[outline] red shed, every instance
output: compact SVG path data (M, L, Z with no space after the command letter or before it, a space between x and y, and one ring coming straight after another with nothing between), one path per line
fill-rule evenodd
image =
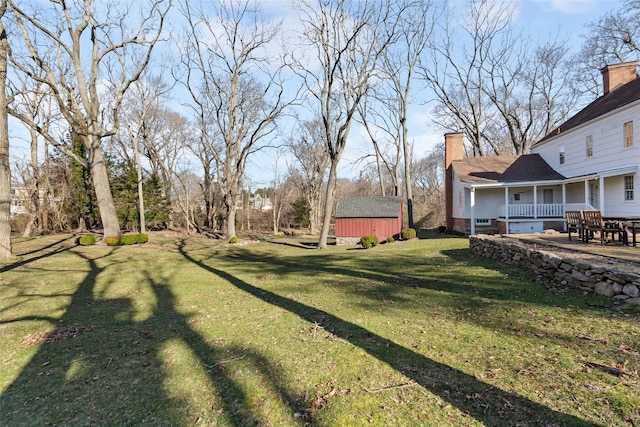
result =
M337 244L353 244L363 236L370 235L376 235L381 243L388 237L398 238L402 229L402 202L400 197L392 196L390 197L360 197L344 198L339 201L336 211L335 222L335 232Z

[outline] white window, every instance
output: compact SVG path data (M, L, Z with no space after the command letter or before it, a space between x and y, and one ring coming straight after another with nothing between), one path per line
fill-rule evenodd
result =
M561 146L559 152L559 162L560 164L564 164L565 162L565 151L564 146Z
M624 176L624 200L626 201L630 201L634 200L634 176L632 175L627 175L629 176Z
M633 123L634 122L631 121L624 123L623 127L624 135L624 147L629 147L633 146Z
M476 218L475 222L477 226L478 225L491 225L491 221L490 219L482 218Z
M543 203L546 204L552 204L554 199L553 196L553 189L544 189L543 192Z
M588 135L586 138L585 146L586 150L586 157L592 157L593 155L593 139L592 135Z
M520 195L519 193L515 193L514 195L514 199L515 201L519 201L520 199Z

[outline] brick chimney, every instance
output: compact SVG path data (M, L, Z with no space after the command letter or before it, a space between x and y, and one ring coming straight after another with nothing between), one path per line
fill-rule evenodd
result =
M629 83L637 77L637 61L633 61L618 64L608 65L601 69L603 80L604 95L605 95L614 90L619 86Z
M446 222L446 229L447 233L453 232L454 223L453 218L453 178L452 161L456 160L460 160L464 158L464 146L463 133L459 132L457 133L449 133L445 134L445 200Z

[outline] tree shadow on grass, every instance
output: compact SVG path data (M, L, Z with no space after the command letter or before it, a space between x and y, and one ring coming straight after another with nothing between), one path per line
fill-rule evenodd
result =
M392 300L397 307L403 304L412 305L414 301L413 289L431 291L428 301L457 314L464 312L464 321L519 338L544 336L547 340L563 345L571 345L578 348L584 345L584 339L576 334L564 334L541 327L539 323L524 321L527 319L505 319L505 310L526 306L530 310L536 310L542 306L557 307L569 307L586 312L600 313L603 309L587 304L590 298L579 294L558 294L546 288L540 283L532 283L530 275L526 271L492 260L470 256L468 249L449 249L440 251L441 258L424 258L416 265L416 258L393 256L384 259L354 258L349 260L350 268L339 264L339 256L334 254L320 254L302 259L295 256L288 257L276 256L272 253L258 253L241 248L237 251L230 252L225 256L234 263L244 262L244 271L253 271L257 274L269 273L274 275L303 274L310 276L316 282L327 276L342 289L352 291L357 297L352 303L377 312L382 304ZM496 273L489 277L482 275L469 275L470 268L481 268ZM280 288L284 291L304 293L304 285L294 288ZM346 280L336 279L335 275L343 276Z
M388 365L473 418L488 425L556 425L569 426L590 425L583 420L568 414L561 413L517 394L505 391L449 366L442 364L404 347L388 339L373 333L362 327L321 310L252 285L224 271L193 258L181 245L179 249L186 259L203 269L223 279L252 296L272 305L286 310L313 324L321 324L325 330L348 342ZM474 402L469 396L482 395L484 402L491 402L490 406Z
M278 245L286 246L301 249L317 249L317 242L311 242L293 241L271 240L267 240L268 243Z
M551 300L543 300L530 288L514 289L512 284L516 274L524 275L522 271L497 263L490 263L470 257L467 249L444 250L439 253L443 256L432 259L391 254L387 257L371 259L365 256L350 259L347 265L341 263L342 259L339 254L317 253L302 258L298 256L277 256L271 251L260 252L241 248L226 253L225 258L234 263L244 263L246 271L253 271L257 274L298 274L312 278L316 282L321 281L323 276L330 277L329 281L336 282L336 275L347 279L340 282L340 286L353 286L360 296L364 296L376 303L386 300L401 303L412 296L406 294L407 288L423 289L442 293L441 298L448 298L451 305L470 304L488 298L498 301L516 301L521 303L538 305L542 304L555 305ZM488 279L478 275L470 275L468 267L480 267L499 273ZM365 289L357 284L367 282L386 285ZM540 285L536 285L539 291L547 291Z
M16 253L15 255L23 258L1 267L0 268L0 273L9 271L33 262L42 259L67 251L76 245L73 242L74 237L69 237L51 243L43 247L22 253ZM26 256L36 254L36 255L29 257Z
M99 268L97 259L86 259L88 272L73 294L65 312L60 319L41 317L55 327L52 331L27 337L25 345L39 348L0 396L0 424L15 426L48 425L184 425L198 421L221 422L236 426L254 426L265 422L260 407L251 406L242 385L230 377L223 363L232 354L242 354L243 362L253 370L261 372L264 385L285 405L289 406L290 424L299 424L303 421L293 419L296 397L279 378L278 369L255 349L210 344L190 326L190 318L176 310L176 298L166 280L156 281L150 271L142 272L157 304L145 320L135 321L136 310L130 298L100 299L96 297L96 281L105 269L117 267L115 262ZM218 396L219 407L210 407L203 415L202 408L190 411L192 400L204 398L167 389L169 364L187 362L167 360L166 349L167 343L179 341L193 355L211 390ZM30 321L32 316L12 320L12 323Z

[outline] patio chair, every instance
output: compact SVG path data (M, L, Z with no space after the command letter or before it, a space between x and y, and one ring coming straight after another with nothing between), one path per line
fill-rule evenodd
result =
M568 235L569 240L572 240L571 236L571 232L578 233L581 240L584 240L583 233L583 224L581 216L579 211L565 211L566 216Z
M603 220L600 210L586 210L581 212L582 220L584 225L583 234L583 242L588 243L589 239L594 237L594 233L596 232L600 233L600 242L602 246L605 242L607 237L610 233L612 237L612 242L615 238L615 234L620 235L621 230L618 224L610 223Z

